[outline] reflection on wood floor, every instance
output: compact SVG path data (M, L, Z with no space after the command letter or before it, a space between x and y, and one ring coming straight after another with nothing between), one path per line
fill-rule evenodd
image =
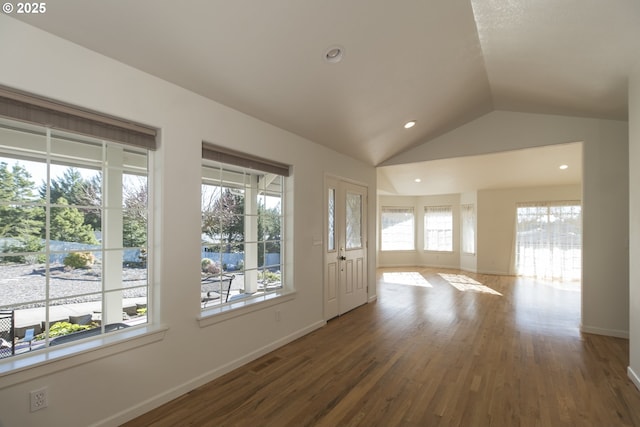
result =
M422 269L385 269L378 272L378 300L328 322L327 326L220 378L127 424L131 426L158 426L181 425L213 426L640 426L640 393L627 378L628 340L580 333L580 288L564 288L523 278L472 274L456 270Z

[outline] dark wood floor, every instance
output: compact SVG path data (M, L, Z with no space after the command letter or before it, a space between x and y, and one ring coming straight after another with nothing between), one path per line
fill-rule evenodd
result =
M640 393L627 378L628 340L579 333L580 290L550 285L525 279L429 269L388 269L379 271L378 300L331 321L327 326L304 337L130 422L126 426L399 426L640 426Z

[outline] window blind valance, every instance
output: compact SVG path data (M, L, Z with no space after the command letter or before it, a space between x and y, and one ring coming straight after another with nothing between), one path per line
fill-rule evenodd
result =
M405 214L403 213L413 214L414 210L412 207L394 207L384 206L381 208L382 212L391 213L396 213Z
M0 86L0 116L21 121L107 140L152 150L156 150L156 129L128 121L86 110L66 104Z
M255 170L271 173L287 177L290 176L290 166L285 164L250 155L208 143L202 142L202 158L205 159L228 164L245 168Z
M524 202L520 202L516 203L516 207L544 207L567 206L581 206L581 200L561 200L559 201L546 201Z

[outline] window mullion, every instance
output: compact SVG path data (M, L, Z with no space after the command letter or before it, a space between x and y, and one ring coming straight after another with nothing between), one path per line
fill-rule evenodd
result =
M122 254L123 240L122 236L123 224L122 211L123 189L123 176L122 172L123 150L116 146L109 146L106 151L104 179L104 186L103 203L105 207L103 215L103 219L105 226L103 233L102 271L103 281L103 303L102 324L119 323L122 319L122 285L123 281Z
M51 129L46 127L46 159L45 212L45 257L46 255L45 268L45 323L45 344L47 347L49 342L50 322L50 292L51 268L50 264L51 254L50 240L51 228L51 188L50 184L51 180Z
M244 213L244 228L245 270L245 292L254 294L257 290L258 272L258 255L259 251L258 232L258 176L252 174L247 176L247 185L245 186L244 203L245 210Z

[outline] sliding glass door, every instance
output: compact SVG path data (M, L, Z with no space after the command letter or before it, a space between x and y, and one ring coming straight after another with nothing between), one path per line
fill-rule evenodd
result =
M582 237L582 227L581 204L575 200L565 202L543 202L519 204L517 208L515 255L515 266L517 275L536 277L541 279L569 281L581 279Z

